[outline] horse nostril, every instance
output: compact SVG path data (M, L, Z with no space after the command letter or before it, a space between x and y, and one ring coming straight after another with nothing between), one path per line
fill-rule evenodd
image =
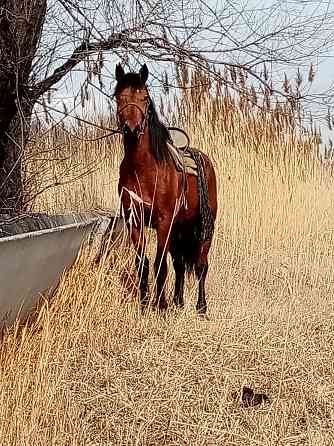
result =
M128 123L125 123L123 127L123 131L125 135L132 135L133 133L133 131L131 127Z
M127 122L126 122L123 127L123 130L124 134L129 135L137 136L139 134L140 130L140 126L138 125L132 125Z

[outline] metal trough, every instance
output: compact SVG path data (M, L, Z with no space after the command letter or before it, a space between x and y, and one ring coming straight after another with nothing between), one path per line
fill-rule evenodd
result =
M83 242L87 240L98 249L103 238L110 229L112 219L101 216L93 216L89 214L75 214L59 216L49 216L45 214L36 214L28 216L23 216L12 219L8 216L0 216L0 326L9 325L18 318L25 319L36 306L42 293L55 289L64 270L72 266L76 259ZM119 222L115 220L113 226L120 230Z

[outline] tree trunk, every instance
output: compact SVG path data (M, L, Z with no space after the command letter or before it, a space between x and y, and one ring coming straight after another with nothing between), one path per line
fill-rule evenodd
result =
M36 98L30 84L33 68L33 63L40 38L46 14L47 0L0 0L0 132L0 213L16 213L23 210L23 190L21 174L21 164L23 151L28 140L32 112Z
M29 137L29 130L32 111L32 107L29 102L24 103L21 99L21 110L12 115L6 129L5 134L3 131L0 140L0 147L1 153L0 166L0 213L15 214L24 211L24 194L21 171L22 171L22 156Z

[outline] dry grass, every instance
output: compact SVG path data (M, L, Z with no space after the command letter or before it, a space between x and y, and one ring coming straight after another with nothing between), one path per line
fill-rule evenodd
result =
M258 153L248 149L244 142L231 146L228 133L205 128L205 116L192 132L195 145L204 149L214 159L219 180L219 215L210 264L208 284L209 321L199 321L195 314L196 283L188 280L185 312L179 313L171 308L164 319L153 312L143 317L139 314L135 290L136 285L132 253L124 245L115 249L111 258L98 268L88 264L83 257L64 278L52 304L42 306L37 323L18 331L12 331L5 337L1 356L0 385L0 436L2 445L299 445L334 445L334 319L333 296L334 215L331 180L311 156L300 157L297 149L279 133L261 142L277 149L277 157L268 159L263 149ZM75 172L105 154L100 170L73 183L49 189L34 202L35 207L57 211L102 206L113 207L116 193L118 157L105 145L76 143L67 151L66 140L60 150L63 159L50 163L48 159L41 161L50 179ZM241 408L238 399L244 383L270 395L272 403L258 408ZM171 296L173 273L171 267L167 290ZM43 140L41 145L54 147L54 141ZM253 143L254 133L249 132L248 147ZM242 125L242 115L234 127Z

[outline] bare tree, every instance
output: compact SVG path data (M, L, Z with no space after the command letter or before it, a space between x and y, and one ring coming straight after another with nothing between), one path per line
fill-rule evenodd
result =
M267 84L268 74L263 68L264 64L272 69L306 65L330 50L333 41L334 15L329 2L317 1L267 1L263 2L226 0L40 0L0 0L0 212L21 211L24 201L21 178L21 161L23 152L28 140L33 110L37 102L45 102L45 95L57 88L64 88L64 81L78 102L84 101L88 88L94 85L101 92L109 93L113 68L110 61L119 58L126 64L145 59L156 62L154 66L180 62L209 71L214 76L221 76L226 83L231 82L218 67L224 66L241 69L258 82Z

